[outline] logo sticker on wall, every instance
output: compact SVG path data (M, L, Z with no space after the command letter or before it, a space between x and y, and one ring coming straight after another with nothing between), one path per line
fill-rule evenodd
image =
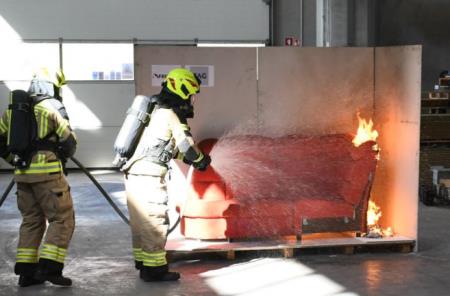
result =
M186 65L185 69L188 69L194 73L201 81L201 87L213 87L214 85L214 66L212 65Z
M171 70L175 68L179 68L182 66L180 65L152 65L151 70L152 71L151 76L152 86L160 86L164 79L170 71Z
M214 87L214 65L186 65L184 68L188 69L194 73L201 81L201 87ZM161 84L169 72L173 69L183 67L180 65L152 65L151 69L152 73L151 74L152 86L161 86Z

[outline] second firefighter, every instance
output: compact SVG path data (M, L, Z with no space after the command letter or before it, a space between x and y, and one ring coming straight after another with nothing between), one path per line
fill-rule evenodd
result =
M169 272L165 248L169 226L168 211L168 195L165 177L168 171L169 161L174 158L178 158L200 170L205 170L211 161L210 157L202 153L196 146L186 119L193 117L193 103L194 97L200 90L200 81L191 71L181 68L171 70L162 85L162 91L154 97L156 104L152 112L150 122L143 132L133 156L126 163L122 169L125 174L125 184L132 236L132 242L136 268L140 270L140 278L145 281L171 281L178 280L180 276L178 272Z

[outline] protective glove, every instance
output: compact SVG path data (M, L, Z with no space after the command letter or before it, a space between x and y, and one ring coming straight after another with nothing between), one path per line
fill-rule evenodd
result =
M201 171L205 171L210 163L211 163L211 159L209 155L205 154L204 153L204 157L199 161L192 164L194 168Z
M192 161L191 161L185 157L182 158L183 163L184 163L188 165L192 165L193 164Z

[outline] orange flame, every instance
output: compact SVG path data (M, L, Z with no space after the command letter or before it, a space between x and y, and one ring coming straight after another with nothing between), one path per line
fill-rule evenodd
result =
M371 140L375 142L378 136L378 132L376 130L372 130L373 128L373 123L371 119L368 122L364 119L360 117L359 113L359 111L357 115L358 117L359 124L358 128L357 133L352 142L357 147L366 142Z
M369 200L367 215L367 224L369 227L377 225L378 223L379 218L382 216L382 212L380 211L380 207L376 205L376 203L371 200Z
M369 201L367 213L367 221L368 231L367 236L370 237L392 237L394 233L393 234L393 230L389 227L385 229L379 226L378 221L382 215L380 208L374 201L370 200Z

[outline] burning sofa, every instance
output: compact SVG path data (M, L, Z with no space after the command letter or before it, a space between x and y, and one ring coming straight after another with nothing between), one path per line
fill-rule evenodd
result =
M193 171L189 184L188 200L178 208L182 215L181 222L181 232L186 238L211 239L272 238L295 235L299 237L307 233L352 231L358 233L366 232L366 214L371 187L376 167L378 153L375 141L368 141L357 147L353 144L351 135L336 134L323 136L305 137L296 135L273 138L258 136L231 136L218 140L208 139L198 143L202 150L212 155L213 163L205 172Z

